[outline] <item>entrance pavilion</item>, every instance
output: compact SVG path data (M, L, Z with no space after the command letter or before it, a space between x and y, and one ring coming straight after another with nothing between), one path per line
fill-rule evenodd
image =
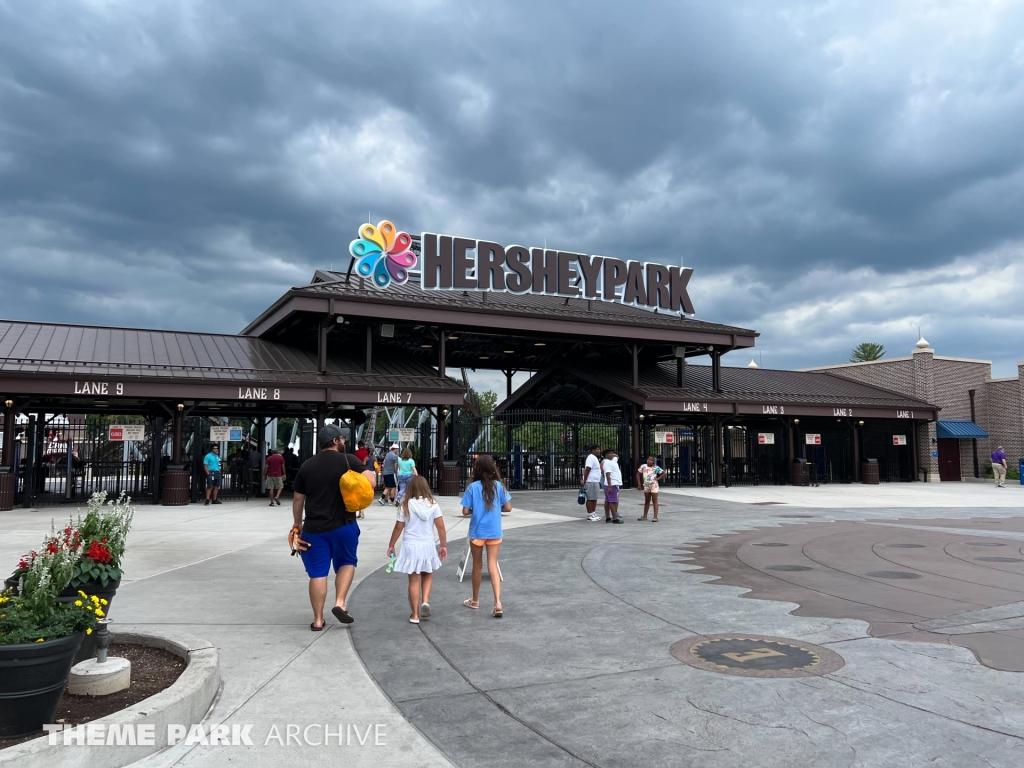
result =
M420 408L430 417L418 423L412 440L421 470L443 492L456 493L465 482L474 455L492 452L514 486L548 488L576 486L586 443L618 449L628 478L644 454L657 453L678 483L791 482L789 464L805 456L818 482L848 482L860 479L861 459L878 458L883 480L916 478L917 428L936 418L936 407L889 391L826 374L723 368L720 359L731 350L753 348L757 332L622 304L580 298L487 291L424 291L415 272L407 283L380 290L359 276L318 270L310 284L290 289L237 336L18 322L0 322L0 393L5 425L2 464L15 471L0 473L0 508L7 487L23 505L76 500L93 488L134 490L136 498L160 499L169 473L192 470L192 499L197 498L201 457L208 441L207 426L250 419L262 455L267 419L293 416L304 423L304 454L312 450L312 434L325 420L336 419L357 430L374 408ZM73 433L72 424L94 414L118 414L144 422L146 439L117 457L104 434ZM466 395L465 378L448 375L452 369L489 369L505 372L508 397L494 417L483 418ZM514 372L534 374L516 393L511 390Z

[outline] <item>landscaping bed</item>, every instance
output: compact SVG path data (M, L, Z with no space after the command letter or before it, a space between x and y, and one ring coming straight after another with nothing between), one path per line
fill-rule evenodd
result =
M142 645L113 643L107 652L110 656L127 658L132 663L131 684L128 689L104 696L74 696L66 692L62 695L53 722L78 725L102 718L131 706L171 686L185 670L187 664L186 660L175 654L159 648ZM35 734L10 740L0 740L0 749L37 738L46 733L40 732Z

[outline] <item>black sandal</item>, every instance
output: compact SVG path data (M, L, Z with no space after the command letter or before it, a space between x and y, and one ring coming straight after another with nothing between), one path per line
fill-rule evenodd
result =
M347 611L339 606L335 606L332 610L332 614L338 619L338 621L344 624L350 624L354 622L353 617L347 613Z
M323 630L324 629L324 625L317 627L314 622L310 624L310 630L315 632L319 632Z

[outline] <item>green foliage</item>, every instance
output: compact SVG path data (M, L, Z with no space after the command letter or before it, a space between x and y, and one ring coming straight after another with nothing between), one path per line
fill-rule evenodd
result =
M89 582L99 582L105 587L110 582L122 577L121 560L125 551L127 534L130 529L134 514L130 498L123 492L115 501L104 503L108 494L104 491L99 491L90 498L87 514L84 519L80 518L76 526L82 542L81 557L75 566L70 583L76 587Z
M15 595L13 589L0 593L0 644L31 643L60 638L83 631L90 635L97 620L104 616L108 600L86 596L84 592L79 592L79 599L66 603L57 603L51 599L48 604L48 610L41 615L37 609L37 598L31 591Z
M884 346L880 344L869 342L865 342L860 344L851 351L850 362L863 362L874 361L882 358L885 353Z
M480 406L481 416L487 417L492 415L498 402L498 394L489 390L485 392L477 394L479 406Z

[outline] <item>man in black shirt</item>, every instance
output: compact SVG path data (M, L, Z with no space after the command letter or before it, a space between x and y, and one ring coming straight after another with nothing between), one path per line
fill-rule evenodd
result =
M344 440L340 428L326 424L318 433L320 452L301 466L293 484L293 519L300 536L310 546L300 554L310 580L309 593L314 615L311 631L321 631L324 625L323 610L327 594L327 579L332 563L335 571L336 605L331 611L340 622L350 624L353 620L346 610L346 598L354 576L359 533L355 513L346 510L339 484L342 475L349 470L361 473L375 486L375 474L353 456L344 452Z

